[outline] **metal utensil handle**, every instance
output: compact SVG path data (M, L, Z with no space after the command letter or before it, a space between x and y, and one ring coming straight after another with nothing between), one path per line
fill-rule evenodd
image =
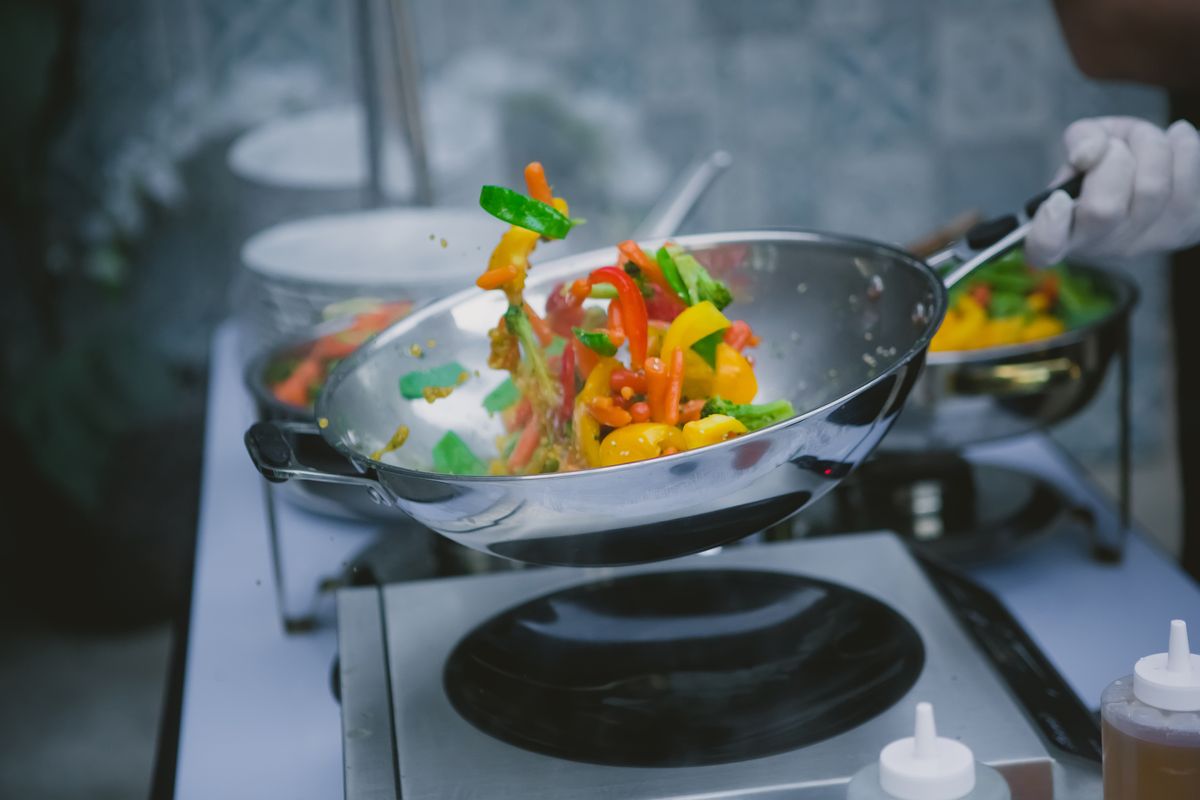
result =
M361 486L372 492L372 496L380 502L386 502L387 496L380 483L367 472L360 471L348 459L344 471L334 471L305 464L297 455L292 441L298 437L311 437L318 440L325 446L317 426L311 423L277 420L267 420L254 423L246 432L244 439L249 454L255 466L266 479L272 482L281 483L294 478L298 479Z
M674 235L693 210L698 201L709 187L732 163L732 156L724 150L718 150L692 163L664 195L634 232L632 238L636 241L660 239Z
M1043 202L1056 191L1062 190L1075 199L1081 192L1084 175L1079 174L1032 197L1024 204L1022 217L1010 214L979 223L967 232L963 242L945 250L928 259L932 267L942 263L959 254L961 244L965 244L968 251L974 251L942 280L947 289L951 288L983 264L1015 247L1024 240L1029 230L1031 219Z
M399 83L400 103L403 130L409 151L414 179L414 200L417 205L430 206L433 202L433 196L426 139L420 102L420 75L411 15L408 0L389 0L388 5L392 36L392 51Z

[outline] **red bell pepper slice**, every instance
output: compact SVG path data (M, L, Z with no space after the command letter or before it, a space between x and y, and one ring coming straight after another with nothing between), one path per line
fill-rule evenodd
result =
M581 301L577 302L564 283L560 283L553 288L547 300L545 310L545 320L552 330L557 334L569 340L572 336L572 327L581 326L584 315Z
M652 296L646 299L647 314L650 319L668 323L674 320L687 307L671 289L666 289L654 283L647 284Z
M608 283L616 288L620 305L620 316L629 345L631 366L635 369L641 368L645 360L647 350L648 328L648 319L645 302L637 283L623 270L613 265L594 270L589 277L589 284Z

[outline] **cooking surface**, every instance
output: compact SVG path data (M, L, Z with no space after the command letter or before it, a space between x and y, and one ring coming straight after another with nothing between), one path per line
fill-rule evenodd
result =
M445 668L444 688L458 713L491 736L523 748L565 759L619 766L691 766L736 761L783 752L828 739L867 721L896 703L915 683L924 661L924 647L914 628L885 604L841 586L796 575L758 570L702 570L687 572L659 572L598 580L545 595L497 615L467 635L451 654Z
M853 727L830 722L819 741L772 755L698 767L610 766L555 757L506 743L473 725L458 712L443 686L458 668L445 666L466 635L493 622L498 610L524 605L518 618L575 629L577 638L630 638L630 631L580 618L586 601L569 608L566 601L600 593L592 608L620 607L613 587L632 586L667 571L662 564L598 571L551 569L347 590L356 615L381 592L382 626L343 624L342 657L358 663L356 652L384 631L402 796L407 800L440 797L512 797L669 798L733 791L789 792L793 798L835 797L852 774L875 757L883 743L911 734L913 706L919 699L935 701L942 735L969 739L978 756L1048 791L1052 781L1049 754L983 658L968 640L900 542L888 534L865 534L834 539L738 549L671 562L674 584L666 594L678 601L695 571L706 571L693 591L724 591L728 598L746 590L743 581L715 588L721 577L711 570L770 571L774 585L739 600L748 614L736 623L742 629L799 616L768 649L768 656L800 652L813 643L848 650L832 658L853 660L855 646L867 649L851 627L849 641L840 641L832 630L800 631L801 624L817 619L820 610L800 611L806 603L843 603L866 611L871 625L884 621L884 639L875 646L895 648L906 664L899 676L886 681L876 700L848 713L863 723ZM835 687L823 694L804 681L810 677L804 657L781 669L789 686L777 690L780 708L800 709L806 700L842 702ZM343 678L346 709L387 705L388 686ZM902 614L925 645L925 661L909 692L903 691L917 665L912 640L889 614ZM564 617L539 617L547 595L555 593ZM649 629L640 647L648 654L666 629ZM694 693L708 676L702 668L684 672ZM713 720L700 709L690 709L711 730ZM616 706L621 699L607 687L600 692ZM511 664L492 650L489 658L499 664ZM754 730L750 736L770 738L770 731ZM668 727L661 735L690 735ZM701 740L702 752L721 749ZM623 742L606 752L629 752ZM468 638L466 649L487 647ZM352 750L361 740L353 736L345 744ZM727 664L744 656L726 652ZM786 741L780 737L769 748L776 750ZM597 589L588 585L597 579L607 582ZM681 757L666 747L666 759ZM713 739L728 743L728 732ZM513 677L518 682L544 676ZM603 669L590 663L579 670Z
M341 709L329 690L330 665L337 651L336 632L325 616L317 629L302 635L287 635L280 622L264 516L262 483L246 457L240 437L254 417L251 401L242 388L234 329L225 325L214 339L201 509L185 671L175 796L187 800L207 800L214 797L285 797L303 800L343 796ZM972 575L1000 596L1087 704L1094 708L1103 688L1141 656L1161 649L1161 621L1200 608L1200 588L1138 531L1132 529L1124 562L1110 565L1089 560L1087 538L1078 530L1062 527L1016 553L972 571ZM278 512L283 535L281 557L290 581L284 603L305 610L313 603L313 588L328 574L365 547L379 528L308 514L280 502ZM1034 470L1101 518L1112 518L1113 505L1060 450L1039 434L975 449L969 458Z

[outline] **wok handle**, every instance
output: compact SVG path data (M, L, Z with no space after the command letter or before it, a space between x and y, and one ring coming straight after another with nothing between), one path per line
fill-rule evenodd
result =
M374 470L360 470L353 462L338 453L333 462L344 462L343 469L313 466L297 456L296 442L309 438L309 445L318 445L331 453L337 453L324 442L317 426L311 423L276 420L266 420L254 423L246 432L244 439L249 454L255 466L268 481L279 483L294 479L362 486L368 490L375 501L385 505L390 504L389 495L374 476Z
M997 396L1014 396L1036 394L1062 383L1078 380L1082 373L1081 366L1066 356L1037 361L994 365L976 368L961 368L954 378L954 389L965 394L987 394Z
M632 240L639 241L668 238L676 234L709 187L732 163L732 156L724 150L717 150L691 164L677 181L672 185L633 233Z

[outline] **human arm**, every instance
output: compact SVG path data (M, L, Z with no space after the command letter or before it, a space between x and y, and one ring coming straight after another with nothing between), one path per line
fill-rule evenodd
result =
M1067 44L1079 69L1091 78L1134 81L1174 89L1200 89L1200 4L1192 0L1053 0Z

